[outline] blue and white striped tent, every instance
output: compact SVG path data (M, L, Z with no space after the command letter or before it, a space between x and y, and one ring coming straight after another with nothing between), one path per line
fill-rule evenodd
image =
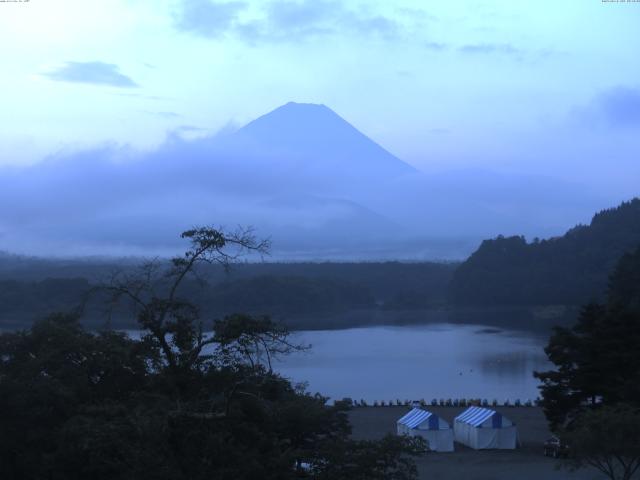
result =
M397 421L397 431L398 435L420 436L428 442L430 451L447 452L453 451L453 432L450 426L446 421L429 411L418 408L414 408Z
M517 442L517 432L515 424L498 412L490 409L474 406L467 409L454 419L454 433L456 441L475 449L515 449Z

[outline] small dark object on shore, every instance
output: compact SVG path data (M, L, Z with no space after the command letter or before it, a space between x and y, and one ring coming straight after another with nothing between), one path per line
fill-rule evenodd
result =
M544 446L544 456L550 456L554 458L567 458L569 454L569 445L564 444L558 437L554 436L545 441Z

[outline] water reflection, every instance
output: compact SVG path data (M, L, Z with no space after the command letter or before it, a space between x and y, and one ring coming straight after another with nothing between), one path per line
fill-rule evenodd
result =
M344 330L300 332L294 335L298 341L312 344L312 351L282 359L276 368L294 381L308 381L312 391L318 391L333 398L351 397L357 399L376 400L403 399L462 398L532 399L538 396L537 382L532 375L532 371L549 368L543 350L546 340L533 334L465 325L440 324L428 326L374 327Z
M492 375L500 377L524 377L528 375L533 371L548 368L545 355L538 356L528 353L520 351L515 351L509 353L491 354L483 355L478 359L480 370L486 375Z

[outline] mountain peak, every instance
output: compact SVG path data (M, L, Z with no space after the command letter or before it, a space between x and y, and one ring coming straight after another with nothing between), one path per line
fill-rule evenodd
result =
M300 108L318 109L322 109L331 110L326 105L313 103L299 102L290 101L285 104L275 109L289 108L293 109L295 108L302 109Z
M266 115L272 114L278 112L293 115L327 115L339 118L344 121L336 112L324 104L310 103L303 103L290 101L268 113Z
M351 128L355 130L352 126L331 109L323 104L289 102L261 116L246 125L242 130L259 130L262 128L268 128L271 134L277 128L283 128L290 132L292 128L298 132L307 131L311 128L328 128L335 129L339 125L344 128Z
M413 168L390 153L358 130L330 108L322 104L288 102L242 127L237 133L238 137L248 141L265 152L274 152L280 155L290 156L307 161L321 160L324 165L334 164L342 169L360 169L362 174L372 173L375 169L382 175L397 175L414 172Z

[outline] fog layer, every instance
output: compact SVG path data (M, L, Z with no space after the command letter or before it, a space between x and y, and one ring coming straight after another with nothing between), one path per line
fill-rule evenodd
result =
M531 237L557 235L579 221L586 221L595 210L609 206L608 199L589 192L584 186L543 176L507 175L484 170L452 170L434 174L424 174L391 154L324 105L288 103L235 131L189 140L177 133L171 136L157 149L144 153L112 145L67 155L57 155L31 167L5 167L0 176L0 249L21 253L46 255L123 254L163 254L176 252L179 232L196 224L209 224L231 228L239 224L254 226L259 235L272 237L274 259L460 259L472 251L482 238L503 234L523 234Z

